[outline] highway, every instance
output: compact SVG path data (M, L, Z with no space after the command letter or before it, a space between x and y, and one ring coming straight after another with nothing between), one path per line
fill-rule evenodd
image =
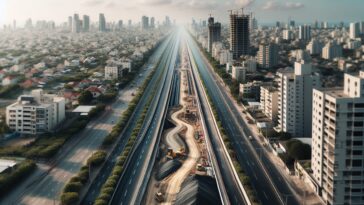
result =
M215 175L223 204L234 204L239 205L244 204L248 204L245 199L244 194L241 187L239 183L239 179L234 173L234 168L229 162L229 158L223 147L224 146L223 142L219 138L219 132L213 114L210 109L210 107L207 96L205 95L203 86L198 74L196 62L192 54L190 45L188 45L189 49L189 54L191 65L191 74L190 83L194 88L197 98L200 109L201 115L201 120L204 126L205 134L206 141L209 148L210 156L214 169ZM185 34L186 37L189 34Z
M239 113L240 112L234 105L231 99L223 88L216 76L212 74L213 70L209 66L207 61L202 55L195 41L188 35L187 40L191 54L197 65L198 70L210 96L217 110L218 115L230 139L238 160L240 164L250 178L253 188L256 190L258 198L260 199L262 204L288 204L292 205L299 204L289 186L280 173L270 161L262 150L262 148L257 142L248 140L248 136L251 134L244 121ZM229 198L233 199L232 203L237 204L241 203L239 199L234 199L235 194L228 191ZM211 141L213 144L215 149L219 150L218 145L214 143L216 135L212 135ZM224 176L225 169L220 169ZM224 180L226 184L231 183L225 179ZM224 163L222 158L218 163ZM231 187L227 186L227 190Z
M90 122L84 130L77 134L77 137L71 139L65 144L53 160L49 163L38 163L38 169L14 190L5 197L1 199L0 204L35 204L40 205L59 204L59 196L63 187L68 180L78 172L90 155L100 147L104 138L111 130L114 124L125 110L132 99L132 95L130 94L137 92L137 87L141 85L154 66L160 59L164 50L165 50L166 43L163 44L154 53L144 67L146 70L142 72L142 76L133 80L133 83L137 85L133 86L130 85L121 90L117 99L111 106L112 109L108 112L104 112L100 117Z
M126 166L117 186L116 190L112 197L111 204L140 204L149 180L151 173L159 147L160 137L163 130L164 121L168 108L169 100L174 97L170 95L172 90L171 86L174 75L174 69L176 65L176 58L177 60L180 38L180 32L173 33L173 46L167 48L167 58L162 58L161 65L164 65L164 76L161 81L156 94L152 101L151 105L148 111L135 145L132 150L131 154L128 158Z
M144 93L136 107L134 112L128 121L127 125L120 135L121 136L118 141L115 145L111 153L96 177L93 181L86 195L83 199L81 204L92 204L97 197L100 191L103 184L104 184L111 173L114 166L116 162L117 158L122 153L125 148L129 138L130 138L131 134L136 126L136 124L147 103L148 98L149 99L153 92L152 92L155 87L154 85L157 85L159 76L163 74L163 62L167 53L167 48L171 47L172 42L172 36L170 36L163 43L158 51L160 55L158 55L162 62L158 62L156 71L148 85Z

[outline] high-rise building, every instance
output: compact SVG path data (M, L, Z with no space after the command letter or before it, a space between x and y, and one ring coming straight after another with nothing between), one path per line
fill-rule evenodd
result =
M342 57L343 54L342 47L343 46L339 45L335 42L330 41L323 47L322 52L322 58L330 60L335 58Z
M166 16L165 18L165 22L164 23L166 27L170 27L171 26L171 22L169 16Z
M349 31L350 37L351 39L355 39L359 37L360 33L360 24L357 22L353 23L350 23L350 33Z
M73 26L72 28L73 19L72 16L69 16L68 19L68 26L67 24L69 31L72 31Z
M231 49L233 55L233 59L238 59L242 55L248 55L249 53L250 41L249 20L249 15L245 15L244 13L241 14L232 12L230 15L230 51Z
M264 43L260 45L259 46L259 50L257 56L258 64L263 68L270 68L276 66L278 63L278 47L276 44L272 43Z
M106 21L105 17L103 13L100 13L99 16L99 31L102 32L106 32Z
M90 30L90 17L88 15L84 15L83 18L83 31L85 32L89 32Z
M118 23L118 30L122 30L123 26L123 20L119 20Z
M252 31L258 28L258 24L257 20L251 11L250 15L250 19L249 26L250 31Z
M287 132L291 134L295 137L311 137L312 117L312 89L320 86L320 77L317 73L312 73L312 65L303 61L300 62L296 62L294 70L290 68L290 69L281 70L277 71L278 81L278 129L283 132Z
M72 32L75 33L79 33L81 29L80 30L81 25L80 21L79 16L78 14L74 14L73 19L72 28Z
M218 22L214 22L214 18L213 17L209 17L208 22L208 52L211 52L212 50L212 46L214 42L218 42L221 41L221 24Z
M295 21L293 20L289 20L289 27L291 28L295 28Z
M313 27L314 29L318 29L319 28L319 24L317 20L315 20Z
M16 102L6 107L6 122L11 130L22 134L26 134L35 135L53 131L54 128L65 119L65 99L62 97L57 97L56 95L48 94L44 94L41 89L38 90L33 90L30 95L21 95Z
M150 28L154 29L155 27L155 18L153 17L151 17L150 24Z
M314 38L308 43L307 47L306 45L306 50L308 50L311 55L321 55L322 51L323 45L321 42Z
M364 21L361 21L360 24L360 33L363 34L364 34Z
M90 17L86 15L83 15L83 25L82 23L83 28L83 32L89 32L90 30Z
M283 31L283 39L286 40L292 40L293 38L293 34L291 30L287 29L286 29L284 30Z
M260 87L260 106L262 111L267 117L269 119L274 122L276 122L278 118L278 90L274 87L270 85L264 85Z
M128 27L130 28L132 25L132 20L129 19L128 22Z
M149 18L146 16L142 16L141 23L141 29L143 30L147 30L149 27Z
M307 25L300 25L299 28L299 39L302 40L309 41L311 38L311 26Z
M364 194L363 190L364 184L364 174L363 170L364 162L364 100L364 72L360 71L359 75L344 74L344 88L313 89L312 146L312 153L311 166L313 173L313 177L321 189L321 195L326 204L335 205L351 204L355 205L364 204Z

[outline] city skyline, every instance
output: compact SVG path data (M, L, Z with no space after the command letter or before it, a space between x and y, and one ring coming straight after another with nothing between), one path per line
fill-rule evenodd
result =
M244 7L246 12L253 12L261 24L272 23L276 21L287 21L289 17L293 19L298 23L307 23L315 20L326 21L330 23L345 22L350 22L362 20L361 11L364 5L364 3L357 0L350 0L352 4L347 1L343 2L338 0L322 0L318 2L294 0L287 2L280 0L229 0L225 1L219 0L205 0L199 1L191 0L187 1L173 0L139 0L131 2L123 0L84 0L76 3L70 0L59 1L55 0L51 2L43 0L28 1L14 0L10 1L6 0L0 0L0 25L9 24L16 20L19 26L23 25L26 19L31 18L35 21L40 20L54 20L57 24L62 23L67 21L67 17L75 13L90 15L91 21L97 21L99 13L104 13L108 21L117 21L120 19L130 19L134 22L139 22L142 15L153 16L160 22L168 15L179 23L183 23L190 22L192 18L198 20L206 20L209 14L213 14L217 20L223 23L228 23L228 10ZM328 12L335 8L341 8L340 12ZM351 17L344 15L349 12ZM306 15L309 11L311 15ZM363 6L357 6L361 3Z

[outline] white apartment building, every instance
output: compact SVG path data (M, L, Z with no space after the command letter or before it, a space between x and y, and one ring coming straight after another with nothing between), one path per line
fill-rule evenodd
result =
M341 205L348 204L355 205L364 204L364 136L364 72L360 71L359 76L344 74L344 88L314 89L313 94L312 142L312 156L311 165L314 178L321 188L322 198L327 204L334 205Z
M354 22L356 23L350 23L350 28L349 35L351 39L355 39L359 37L360 31L360 26L359 22Z
M320 43L317 39L313 39L307 44L306 49L307 50L308 50L311 55L321 55L323 46L322 43Z
M299 39L302 40L310 40L311 38L311 26L307 25L303 25L299 26Z
M275 44L269 43L271 44L262 44L259 46L259 50L257 56L257 60L259 65L263 68L269 68L277 65L278 63L278 46Z
M232 62L233 58L232 60L232 54L230 50L225 49L221 51L220 54L220 60L219 58L220 65L224 65Z
M278 90L272 86L261 86L260 89L260 104L262 112L268 117L271 121L276 122L278 118Z
M322 58L326 59L331 60L335 58L342 57L342 49L341 45L339 45L335 42L329 42L323 47L322 52Z
M244 82L246 79L246 74L247 68L245 67L243 67L239 65L233 65L232 68L232 78L239 82L240 84L240 82Z
M244 96L245 95L250 95L256 97L254 98L259 98L260 92L260 88L263 84L263 82L261 81L254 81L252 82L245 83L243 84L239 84L239 91L240 95Z
M55 127L65 119L65 99L62 97L57 97L56 95L46 94L43 93L43 90L39 89L37 90L33 90L30 95L21 95L16 102L6 107L6 122L11 130L23 134L27 134L34 135L52 131Z
M111 80L118 79L122 78L123 74L123 70L122 66L105 66L105 79Z
M283 39L286 40L292 40L293 38L293 34L291 30L285 29L287 30L283 30Z
M297 63L296 61L294 70L292 69L281 70L277 71L278 81L278 130L292 134L295 137L311 137L312 105L312 89L320 86L320 77L317 73L312 73L312 65L303 61Z
M353 50L357 49L361 47L361 41L357 40L351 40L349 41L348 41L346 45L347 47L347 49L351 49Z
M247 70L247 72L256 72L257 66L257 62L255 58L253 57L250 57L246 58L246 59L242 61L242 66L246 68Z

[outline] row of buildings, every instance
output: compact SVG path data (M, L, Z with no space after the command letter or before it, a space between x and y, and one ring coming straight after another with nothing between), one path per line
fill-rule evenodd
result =
M207 39L204 35L203 31L193 30L204 48L211 53L212 57L222 65L226 65L226 72L231 73L232 78L240 82L240 92L244 98L259 99L259 109L272 123L272 128L279 132L286 132L297 138L311 138L312 155L311 162L311 178L316 187L317 194L321 196L325 204L364 204L364 84L364 71L360 71L360 64L364 59L363 53L364 49L363 43L364 23L351 23L348 28L342 24L338 27L329 27L328 23L322 23L321 28L316 21L314 25L304 25L296 26L294 21L290 21L285 30L279 24L274 28L253 29L250 15L239 14L231 12L227 34L210 16L207 26ZM339 69L345 71L349 65L358 65L355 74L343 73L343 82L332 82L339 87L327 87L325 83L328 77L319 72L334 68L338 70L329 75L338 75ZM280 64L282 59L290 64L293 63L293 68L289 67L278 69L272 79L267 81L270 72L275 72L274 67ZM265 82L256 80L249 82L247 76L252 75L261 75L264 73ZM253 57L250 48L257 49L257 54ZM267 68L269 72L260 72ZM229 45L224 41L229 38Z

